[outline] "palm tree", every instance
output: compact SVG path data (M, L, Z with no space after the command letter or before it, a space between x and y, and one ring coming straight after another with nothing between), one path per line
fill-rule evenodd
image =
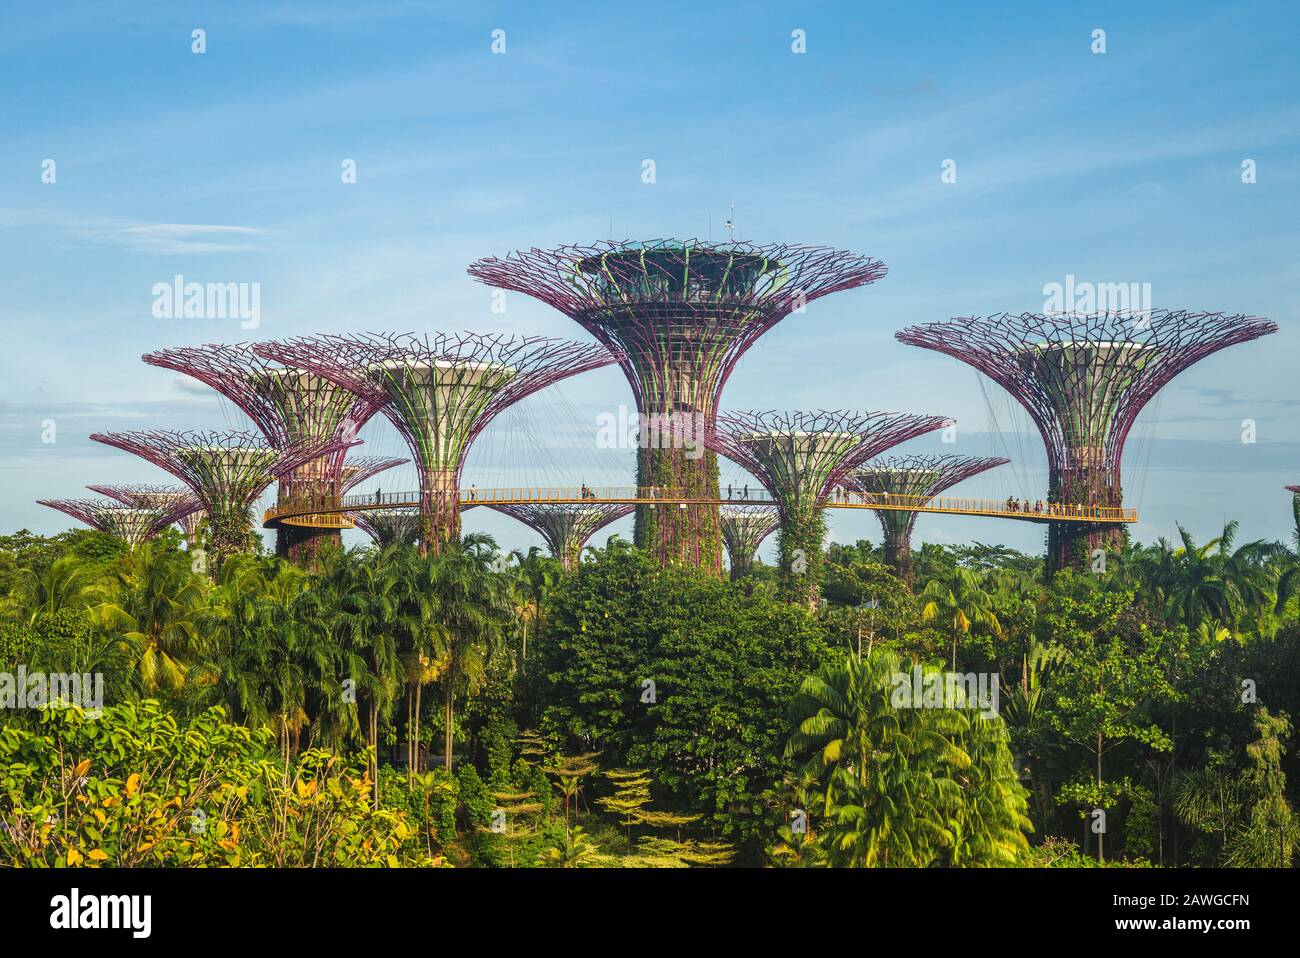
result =
M442 664L435 659L433 614L435 609L431 586L435 568L441 556L435 554L421 554L413 548L398 547L384 553L384 579L392 610L391 626L396 640L397 661L406 690L406 744L409 787L419 769L420 731L423 687L441 674Z
M578 825L569 826L566 824L564 835L559 844L546 851L546 860L550 867L569 868L577 868L592 867L603 859L596 845L589 841L583 827Z
M444 690L444 759L446 770L451 771L453 756L454 701L457 688L463 688L468 695L476 692L484 677L487 659L501 641L511 613L506 576L492 569L496 546L490 537L482 534L471 534L433 558L428 567L428 581L424 584L430 612L429 628Z
M956 709L895 708L890 697L897 675L905 674L903 662L892 650L878 648L861 657L850 654L842 665L828 666L805 679L795 701L796 714L803 716L786 748L787 757L809 756L804 769L820 781L822 813L827 819L821 842L831 864L857 867L926 865L935 847L950 838L944 827L947 809L961 796L959 787L942 767L946 762L969 763L953 737L967 719Z
M1257 613L1272 602L1272 576L1268 561L1278 553L1279 546L1258 539L1233 549L1239 522L1234 520L1225 524L1222 534L1203 545L1198 545L1190 533L1179 524L1178 529L1183 548L1173 550L1168 601L1171 615L1176 615L1190 630L1195 630L1202 619L1211 618L1236 626L1243 618Z
M1290 549L1280 549L1278 557L1281 561L1282 569L1277 583L1275 609L1276 614L1281 616L1289 599L1300 594L1300 493L1295 493L1292 502L1293 515L1292 544Z
M512 553L518 560L518 565L511 582L511 594L516 618L521 628L521 644L519 668L522 673L526 671L529 625L540 624L543 605L546 596L554 585L556 578L556 561L543 555L538 547L532 547L526 556L517 550Z
M20 568L9 594L0 598L0 619L23 625L33 625L40 617L66 610L89 610L106 596L99 569L72 554L58 557L45 569Z
M286 764L299 743L303 729L312 724L312 713L319 703L312 698L338 671L332 645L322 640L298 604L309 582L306 572L276 559L237 555L224 562L218 576L211 618L212 632L217 642L208 666L216 694L233 714L251 726L273 725Z
M952 640L952 671L956 671L957 643L960 635L969 634L973 628L983 628L995 635L1001 635L1001 625L992 608L992 599L979 585L973 573L965 568L957 567L945 575L928 582L920 595L922 602L921 621L940 621L950 628Z
M145 543L122 558L112 574L113 597L93 608L92 617L97 624L112 632L135 654L137 682L148 695L163 691L174 693L184 688L188 668L203 650L198 624L209 598L205 580L191 573L189 562L183 554L168 551L151 543Z
M358 712L364 704L369 777L371 781L373 802L378 808L378 729L381 716L390 714L404 677L397 649L397 638L403 627L394 624L397 613L396 596L403 571L403 557L414 550L399 546L363 555L355 551L333 550L322 565L311 588L299 597L300 614L310 621L337 655L338 676L351 683L356 694L355 705L348 703L342 695L333 691L338 682L324 681L322 687L332 692L322 697L330 718L338 728L359 726Z

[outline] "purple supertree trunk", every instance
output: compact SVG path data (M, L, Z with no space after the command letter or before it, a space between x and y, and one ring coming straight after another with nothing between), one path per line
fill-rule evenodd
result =
M471 265L468 273L488 285L525 293L563 312L620 355L620 364L631 385L643 427L636 485L644 490L674 490L689 499L718 499L717 459L712 450L657 444L653 438L680 434L685 427L698 436L713 429L721 391L741 355L770 327L820 296L874 282L885 274L884 264L867 257L821 247L706 242L694 239L623 242L518 251L503 258L485 258ZM645 505L637 507L635 543L656 553L661 562L701 566L721 574L722 548L719 511L717 505Z
M1049 465L1048 501L1086 517L1089 509L1122 506L1121 463L1126 438L1143 406L1176 375L1215 351L1277 331L1276 323L1250 316L1168 310L1082 314L998 314L983 318L967 317L910 328L895 334L900 341L939 351L964 361L997 382L1025 407L1044 439ZM1063 567L1083 568L1096 551L1114 545L1122 531L1094 524L1049 523L1047 575Z

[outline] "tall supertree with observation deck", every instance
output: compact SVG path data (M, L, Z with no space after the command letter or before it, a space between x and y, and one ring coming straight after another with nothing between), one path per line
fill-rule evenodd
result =
M336 443L336 451L317 460L304 463L280 477L279 499L330 499L342 495L342 473L350 442L378 409L363 398L311 372L286 368L258 355L249 343L229 345L219 344L162 349L142 356L146 363L183 373L213 388L246 414L274 449L287 449L311 443ZM332 516L314 524L312 516L301 516L277 526L277 554L300 564L313 564L322 548L340 544L340 534Z
M502 410L543 388L569 376L614 363L617 357L599 344L582 344L541 337L467 333L329 335L258 344L255 348L261 356L326 379L382 411L408 442L420 477L421 549L436 551L460 538L459 484L465 458L474 439Z
M132 508L175 510L173 521L180 525L188 548L198 548L200 527L205 515L201 501L188 488L155 484L138 483L134 484L90 484L86 488Z
M1121 463L1126 439L1144 405L1166 384L1191 365L1224 348L1278 331L1275 323L1248 315L1172 310L1132 312L1068 313L1043 315L1028 313L956 318L950 321L912 327L895 334L902 342L942 352L968 363L1007 390L1027 411L1043 437L1048 457L1048 500L1086 514L1086 508L1122 506ZM1093 550L1117 545L1123 533L1117 528L1074 521L1048 523L1047 574L1066 567L1083 568Z
M756 245L742 242L712 243L694 239L602 243L545 250L531 249L473 263L468 273L490 286L526 293L564 313L621 356L620 364L631 385L643 427L636 474L638 487L676 490L687 499L718 499L718 462L711 450L697 448L694 439L713 428L721 392L740 357L758 337L790 313L827 294L871 283L885 275L885 265L871 258L827 248L789 245ZM674 505L643 504L637 508L634 542L658 554L661 562L693 564L721 572L722 546L719 509L716 504ZM681 436L683 419L693 435L685 443L664 441L668 436Z
M253 529L251 505L272 482L308 462L336 453L354 441L304 443L282 450L266 444L254 433L238 431L175 431L155 430L117 433L94 433L90 439L130 452L162 468L184 483L200 501L208 519L207 553L211 560L209 566L214 576L228 557L248 549Z
M789 601L805 603L815 609L819 600L825 535L824 506L852 469L900 443L952 423L946 417L880 412L825 411L781 413L783 412L719 412L714 430L704 438L709 447L751 472L771 495L779 514L779 550L785 596Z
M59 510L95 529L122 539L132 550L155 536L178 519L187 508L188 504L156 505L127 505L115 499L78 499L37 500L38 504Z
M722 506L720 514L722 538L728 555L730 570L730 577L734 580L744 578L752 573L755 554L764 539L778 528L780 522L779 511L775 506L762 504L730 504Z
M852 472L846 480L846 487L864 494L897 498L897 505L921 505L959 482L995 467L1007 464L1010 460L999 457L983 457L910 455L887 457L872 461ZM911 548L910 540L919 512L903 509L873 509L882 525L885 562L910 586L912 582Z
M593 535L607 525L632 513L634 507L629 504L608 503L572 504L521 503L494 505L490 507L527 525L543 537L552 555L561 561L565 569L572 570L576 567L583 548Z

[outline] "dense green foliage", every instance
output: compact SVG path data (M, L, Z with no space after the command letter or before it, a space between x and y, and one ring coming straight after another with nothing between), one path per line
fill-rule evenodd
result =
M999 547L925 545L913 554L913 587L895 578L872 543L834 544L808 566L821 603L784 591L780 569L760 564L738 581L671 565L615 539L570 570L536 552L503 556L489 538L472 534L433 557L407 547L329 552L311 573L264 555L232 555L212 577L198 573L174 532L133 551L102 533L0 536L0 820L0 862L51 865L451 865L460 867L943 866L1292 866L1300 836L1294 720L1300 712L1300 511L1291 543L1238 542L1233 523L1213 540L1123 546L1096 573L1062 573L1044 584L1041 560ZM103 699L78 708L16 698L17 676L98 675Z

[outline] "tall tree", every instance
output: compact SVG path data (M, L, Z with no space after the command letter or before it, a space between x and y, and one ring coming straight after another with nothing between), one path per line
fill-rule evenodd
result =
M954 673L957 668L957 645L959 637L980 629L999 636L1002 626L992 606L992 599L980 586L975 576L970 570L958 567L943 577L930 580L920 594L922 621L937 621L949 629L951 636L951 666Z

